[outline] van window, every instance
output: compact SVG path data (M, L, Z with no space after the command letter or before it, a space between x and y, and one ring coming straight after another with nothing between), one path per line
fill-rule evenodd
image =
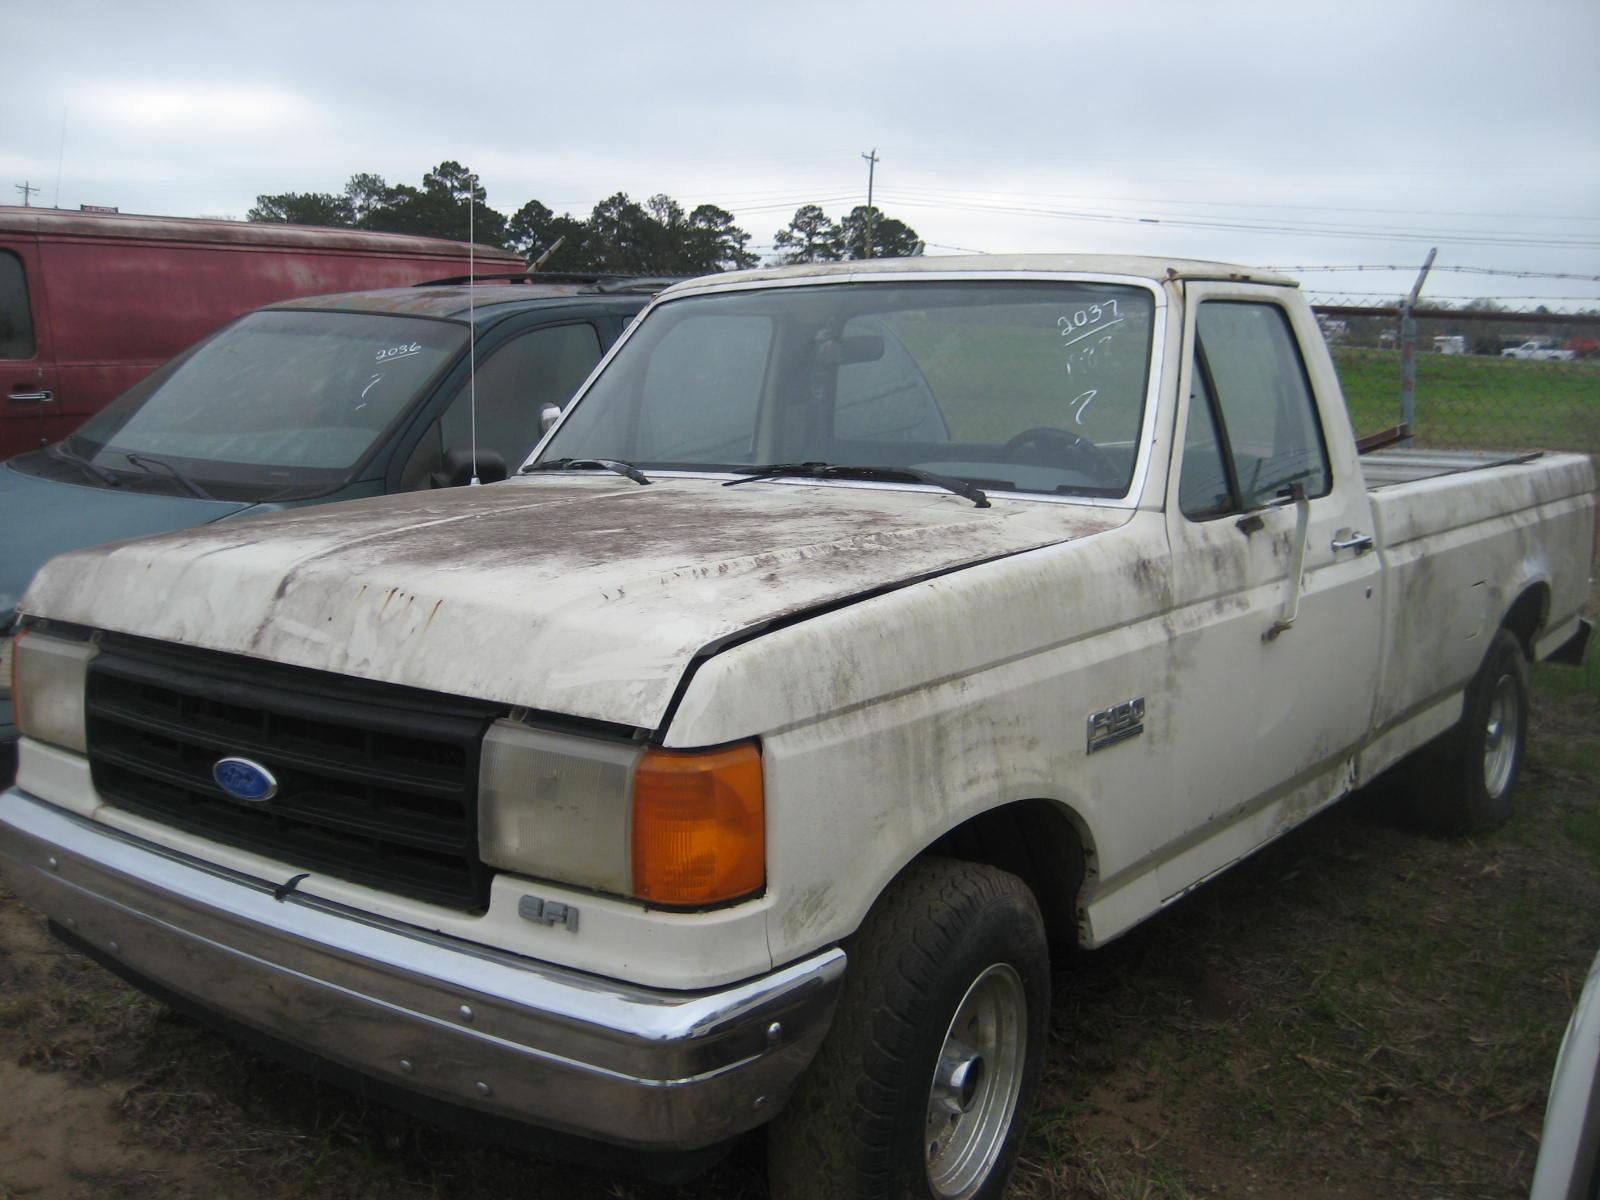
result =
M10 251L0 251L0 359L31 359L35 352L35 340L25 274L20 259Z
M539 329L517 336L477 366L475 387L477 443L480 448L500 453L509 472L514 473L541 437L540 410L547 404L564 406L600 359L600 338L593 325L581 323ZM465 384L440 419L443 452L472 446L472 407Z

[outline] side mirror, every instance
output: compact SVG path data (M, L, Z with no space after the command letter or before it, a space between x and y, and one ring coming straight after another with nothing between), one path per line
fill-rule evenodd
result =
M562 414L562 408L554 403L546 403L540 408L539 419L541 436L550 430Z
M430 485L435 488L454 487L470 484L473 477L473 455L470 448L457 448L445 452L440 469L430 474ZM486 484L504 480L507 476L507 469L502 455L495 451L480 448L477 453L477 474L479 481Z

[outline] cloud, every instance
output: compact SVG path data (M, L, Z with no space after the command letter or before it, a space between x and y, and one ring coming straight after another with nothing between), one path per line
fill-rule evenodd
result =
M141 132L185 136L270 133L304 125L316 118L318 108L308 98L278 87L223 85L202 82L174 83L132 80L96 84L80 94L75 104L86 118Z
M1600 274L1600 74L1592 64L1600 20L1596 0L1527 0L1515 20L1486 0L1354 0L1318 5L1267 0L1144 0L1131 4L942 0L816 0L802 8L708 0L676 5L614 0L601 8L488 0L447 20L419 0L284 0L266 21L256 7L170 0L160 7L52 0L6 26L13 48L0 183L60 182L60 201L120 204L128 211L245 213L259 193L338 190L358 170L413 184L447 157L478 171L494 207L509 214L530 198L579 215L616 190L728 207L761 244L808 200L839 216L864 197L863 150L879 150L876 198L933 244L1028 250L1102 249L1281 263L1418 263L1429 245L1392 232L1441 237L1441 260ZM1120 212L1131 225L1073 216ZM1411 268L1373 287L1409 286Z

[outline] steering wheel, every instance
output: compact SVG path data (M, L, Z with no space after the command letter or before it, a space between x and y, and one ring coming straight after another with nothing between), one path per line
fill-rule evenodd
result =
M1076 456L1084 465L1083 469L1094 479L1109 486L1120 481L1121 473L1109 457L1092 442L1068 430L1056 427L1035 427L1023 431L1008 440L1000 452L1006 461L1030 462L1035 465L1055 466L1059 458ZM1018 458L1019 451L1031 446L1037 446L1042 453Z

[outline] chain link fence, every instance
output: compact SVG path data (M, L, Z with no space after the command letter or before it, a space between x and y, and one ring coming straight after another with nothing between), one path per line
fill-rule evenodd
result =
M1410 433L1416 446L1439 448L1576 450L1600 456L1600 312L1552 312L1537 307L1455 308L1420 302L1411 313L1415 336L1408 340L1402 307L1352 303L1350 297L1312 295L1311 300L1331 352L1358 437L1407 425L1406 360L1411 357Z

